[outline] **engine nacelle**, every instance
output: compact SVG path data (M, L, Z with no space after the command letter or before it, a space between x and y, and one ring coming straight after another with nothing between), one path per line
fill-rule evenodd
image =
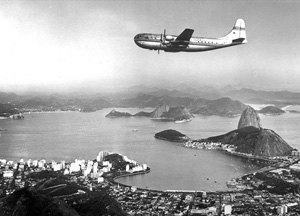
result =
M170 35L167 35L165 38L165 40L170 41L172 41L176 38Z

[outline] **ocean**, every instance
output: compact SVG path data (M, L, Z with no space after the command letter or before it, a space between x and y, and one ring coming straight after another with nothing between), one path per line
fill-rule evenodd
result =
M227 118L215 116L206 116L196 115L191 122L176 124L172 122L160 122L144 117L105 118L112 108L90 113L70 112L36 113L25 114L25 120L0 119L0 127L8 130L1 132L0 141L0 158L16 161L22 159L44 159L48 161L55 160L65 160L71 162L76 158L90 160L95 159L99 151L106 150L122 154L141 163L145 163L151 168L151 172L147 174L121 178L119 182L140 187L156 189L200 190L213 191L227 189L226 182L230 179L258 169L258 167L252 165L239 158L228 155L218 151L210 150L197 150L185 148L179 144L155 139L153 134L168 129L175 129L194 139L199 139L226 133L237 128L239 118ZM276 132L294 148L300 148L300 136L299 132L300 114L287 113L279 116L270 116L260 115L262 127L271 129ZM154 108L144 109L121 109L117 108L118 111L124 111L134 114L140 111L152 111Z

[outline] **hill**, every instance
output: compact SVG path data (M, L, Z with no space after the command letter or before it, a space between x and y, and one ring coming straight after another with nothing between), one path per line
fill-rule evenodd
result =
M114 109L112 110L110 110L112 111L105 116L106 117L110 118L117 117L131 117L132 115L130 113L126 112L121 112L117 111Z
M272 130L253 127L252 125L247 127L241 128L230 132L220 136L210 137L204 140L211 142L219 142L223 144L229 144L237 146L236 151L238 152L250 154L258 156L273 157L290 155L293 148L286 143L279 135Z
M5 197L0 200L0 215L3 216L13 216L11 215L18 216L44 216L48 215L57 216L80 216L74 209L70 207L63 201L38 193L34 188L30 187L31 188L26 187L12 193L12 194Z
M260 118L257 112L250 106L248 106L243 112L240 118L238 125L238 129L249 126L253 126L254 127L259 128L261 127Z
M272 115L279 115L285 113L285 111L281 109L274 106L268 106L266 107L265 107L257 112L260 112L258 113L269 115L267 114Z
M243 88L239 90L233 90L226 93L224 93L224 96L230 97L230 98L239 100L245 103L249 103L268 104L274 104L279 107L281 107L292 104L300 104L300 93L298 93L287 91L259 91L251 89Z
M184 106L176 107L170 107L164 104L165 105L158 106L154 111L150 112L144 112L144 111L136 113L137 114L131 115L130 113L124 112L119 112L113 109L110 113L109 113L104 117L128 117L132 116L141 117L150 117L154 119L161 120L169 121L184 120L189 120L193 117L190 113Z
M195 105L191 107L191 112L195 114L210 115L215 115L227 117L234 117L242 113L245 108L246 110L246 105L236 100L233 100L229 98L223 98L209 101L205 100L197 100Z
M175 130L173 130L169 129L171 130L166 130L155 134L155 138L169 141L174 142L185 142L189 140L190 140L190 138L183 134Z

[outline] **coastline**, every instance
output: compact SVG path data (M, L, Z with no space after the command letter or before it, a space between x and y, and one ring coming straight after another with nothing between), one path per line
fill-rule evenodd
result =
M118 175L118 173L112 173L112 175L108 176L104 176L106 180L110 183L114 185L118 185L124 187L135 187L132 185L128 185L114 181L117 179L130 176L141 175L149 173L152 170L148 167L145 171L140 171L132 173L128 172L124 173ZM144 188L137 187L137 189L142 190L144 190L156 192L161 192L161 190L157 190Z

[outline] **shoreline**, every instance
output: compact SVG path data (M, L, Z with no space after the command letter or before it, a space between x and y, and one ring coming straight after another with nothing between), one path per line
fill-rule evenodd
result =
M198 192L202 192L204 191L209 194L234 192L234 190L230 190L230 188L229 188L226 190L219 191L201 190L196 190L172 189L155 189L138 187L133 185L128 185L114 181L117 179L131 176L147 174L148 173L152 170L148 167L146 171L141 171L133 173L127 173L129 172L120 175L112 176L105 176L104 178L111 184L123 187L130 187L128 188L134 187L138 190L146 191L150 192L159 193L189 193L187 194Z

